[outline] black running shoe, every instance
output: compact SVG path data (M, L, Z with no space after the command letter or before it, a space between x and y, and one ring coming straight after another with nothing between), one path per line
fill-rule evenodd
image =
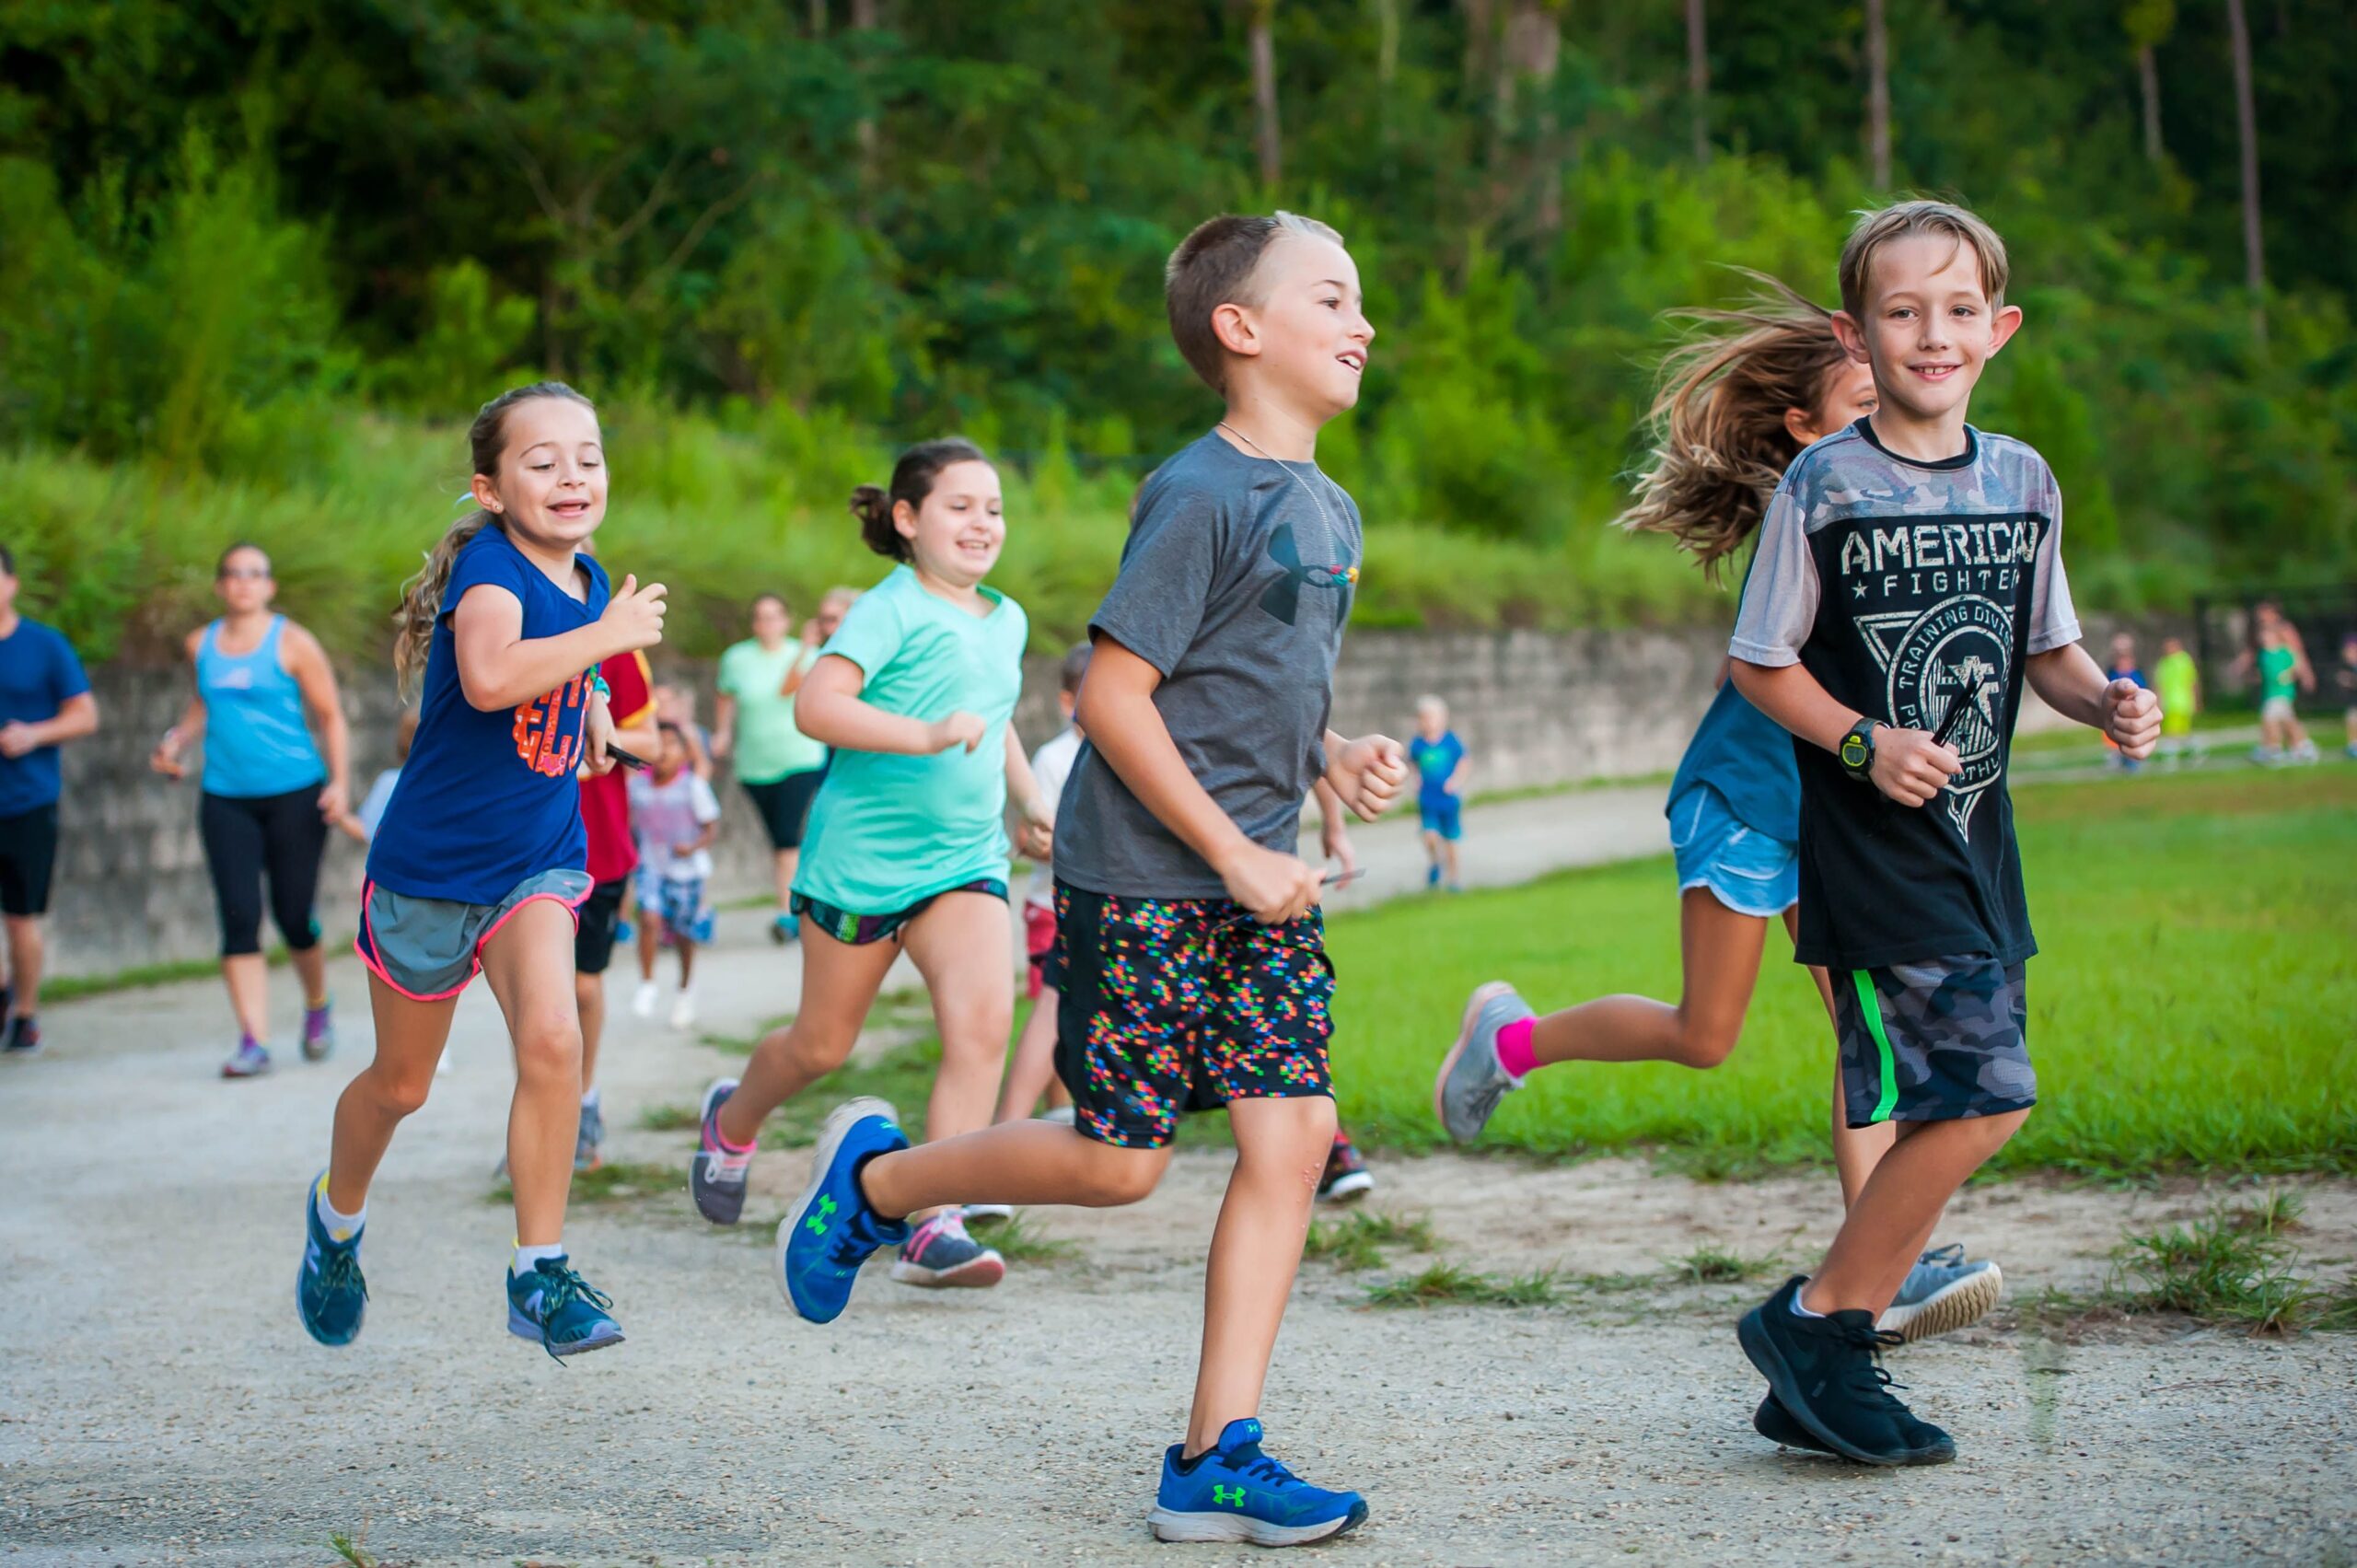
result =
M1813 1435L1771 1392L1764 1396L1753 1417L1753 1427L1760 1435L1785 1447L1840 1458L1845 1458ZM1908 1465L1940 1464L1954 1457L1953 1445L1939 1429L1912 1417L1911 1413L1901 1423L1902 1432L1911 1446Z
M1876 1330L1871 1314L1855 1309L1810 1318L1794 1312L1794 1300L1805 1279L1795 1275L1741 1319L1737 1333L1746 1354L1769 1381L1774 1400L1819 1443L1841 1457L1877 1467L1942 1463L1955 1457L1954 1442L1938 1428L1920 1421L1888 1390L1891 1379L1880 1365L1880 1351L1899 1342L1897 1335Z

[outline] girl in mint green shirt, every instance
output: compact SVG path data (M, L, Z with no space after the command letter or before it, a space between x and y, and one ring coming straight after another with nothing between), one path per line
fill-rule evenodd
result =
M714 1223L736 1224L759 1129L774 1107L844 1063L892 961L905 950L931 991L943 1053L924 1127L929 1141L988 1126L1013 1014L1013 933L1007 904L1006 810L1016 807L1028 855L1048 854L1054 806L1039 792L1013 723L1028 622L1019 604L982 584L1005 534L999 477L979 448L959 438L924 443L901 455L888 490L863 485L852 498L865 543L900 564L853 605L796 693L797 727L834 753L812 807L791 900L803 935L803 993L794 1023L761 1040L740 1080L721 1079L708 1088L691 1183L700 1211ZM961 1210L914 1215L893 1277L920 1286L990 1285L1004 1276L1004 1260L966 1235Z

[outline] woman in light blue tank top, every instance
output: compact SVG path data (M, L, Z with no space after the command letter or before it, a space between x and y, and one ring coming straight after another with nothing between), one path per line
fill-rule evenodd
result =
M267 972L260 944L263 878L268 874L271 912L305 989L304 1056L322 1061L333 1048L332 1013L325 988L323 950L312 912L327 832L348 819L348 734L332 669L315 637L270 608L276 589L267 555L256 546L239 543L223 553L215 584L226 613L187 639L197 688L181 719L157 744L150 766L169 778L184 777L184 751L202 739L203 754L200 827L221 922L224 978L241 1032L238 1044L222 1068L224 1077L250 1077L269 1069Z

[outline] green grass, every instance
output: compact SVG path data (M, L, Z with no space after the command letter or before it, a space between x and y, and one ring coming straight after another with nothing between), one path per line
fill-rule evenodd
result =
M818 1081L777 1108L762 1130L761 1146L774 1149L807 1147L814 1144L829 1112L847 1099L867 1095L888 1101L913 1126L920 1125L940 1058L939 1040L930 1037L890 1049L872 1062L852 1062Z
M2305 1199L2297 1191L2270 1188L2261 1198L2237 1208L2220 1203L2194 1222L2126 1236L2112 1252L2112 1270L2101 1288L2089 1295L2074 1295L2049 1290L2025 1305L2027 1316L2049 1324L2061 1325L2165 1315L2258 1336L2289 1336L2311 1330L2357 1331L2357 1276L2328 1277L2301 1250L2290 1234L2301 1230Z
M997 1250L1009 1264L1076 1260L1081 1252L1078 1243L1068 1238L1055 1237L1043 1230L1028 1211L1019 1211L1004 1224L976 1233L983 1245Z
M2357 769L2159 775L2022 787L2016 793L2026 883L2043 953L2030 963L2030 1038L2042 1103L1996 1164L2143 1180L2172 1167L2227 1172L2357 1171ZM1680 984L1676 900L1667 862L1654 860L1569 873L1439 905L1414 900L1334 919L1329 943L1340 977L1333 1058L1344 1121L1363 1140L1411 1150L1442 1143L1430 1106L1432 1074L1472 985L1504 975L1542 1010L1616 991L1675 998ZM1704 1074L1662 1064L1550 1068L1504 1103L1485 1144L1555 1157L1645 1148L1698 1175L1726 1177L1824 1159L1833 1050L1821 1002L1774 932L1741 1047L1723 1068Z
M624 1161L606 1163L592 1170L575 1172L570 1188L570 1201L575 1204L596 1205L631 1202L671 1191L684 1192L688 1184L684 1166ZM503 1177L486 1198L487 1202L502 1205L513 1202L512 1185Z
M1476 1272L1452 1262L1440 1261L1415 1274L1376 1283L1365 1288L1368 1304L1381 1307L1425 1307L1446 1305L1541 1307L1558 1305L1564 1294L1558 1271L1548 1269L1513 1277Z
M1428 1216L1399 1216L1361 1210L1340 1220L1313 1222L1306 1235L1303 1254L1306 1260L1330 1261L1340 1271L1354 1272L1385 1266L1388 1260L1388 1249L1399 1246L1424 1255L1437 1251L1439 1244Z

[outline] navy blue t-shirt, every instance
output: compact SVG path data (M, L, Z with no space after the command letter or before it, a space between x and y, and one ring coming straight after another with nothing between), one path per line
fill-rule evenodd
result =
M66 701L90 691L89 682L70 644L54 628L20 617L17 629L0 642L0 723L42 723L55 718ZM59 749L53 745L38 748L17 759L0 758L0 818L19 816L56 803L62 791Z
M586 583L586 601L572 598L494 528L487 527L461 549L452 569L432 639L424 680L419 722L409 756L374 840L366 866L370 881L401 895L488 905L501 902L519 883L548 870L586 867L586 845L576 780L591 669L516 709L484 713L467 702L459 677L452 617L466 591L480 585L505 588L523 604L521 636L528 641L556 636L596 621L609 603L610 587L601 566L586 552L575 558Z
M1419 806L1424 808L1441 807L1453 798L1445 786L1468 752L1460 739L1450 729L1436 740L1427 740L1420 734L1411 738L1407 751L1420 773Z
M1693 784L1708 783L1724 796L1736 819L1750 829L1792 845L1799 837L1800 785L1793 737L1744 699L1732 679L1724 680L1683 756L1670 788L1669 800L1675 803Z

